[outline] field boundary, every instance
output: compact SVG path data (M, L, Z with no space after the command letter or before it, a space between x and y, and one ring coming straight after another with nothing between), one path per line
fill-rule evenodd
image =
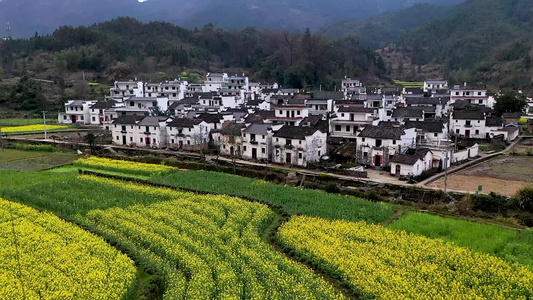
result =
M344 283L341 279L313 264L303 259L298 258L295 254L293 249L287 249L279 242L278 233L279 229L284 223L288 222L291 217L296 216L287 212L280 206L274 205L252 197L229 194L209 192L194 189L178 187L165 184L156 183L145 180L115 175L106 174L93 171L79 169L78 172L81 175L87 175L129 182L137 183L158 188L164 188L184 192L207 196L226 196L243 200L252 203L258 203L266 206L273 211L276 219L272 220L265 229L264 235L261 238L276 251L283 254L289 259L305 266L310 269L316 274L331 284L339 292L351 299L362 299L363 295L359 294L352 290L348 284Z

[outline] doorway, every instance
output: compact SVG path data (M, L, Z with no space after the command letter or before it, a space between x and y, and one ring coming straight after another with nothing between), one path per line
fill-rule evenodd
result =
M252 159L256 160L257 158L257 150L256 148L252 148Z
M401 167L400 165L396 165L396 171L395 176L400 177L401 175Z
M470 136L470 130L465 130L465 137L469 138Z
M290 153L286 153L286 164L292 164L292 154Z
M382 157L380 155L376 155L375 158L375 165L376 167L380 167L382 164L382 160L381 162Z
M147 137L145 138L146 146L150 146L151 142L150 144L150 137Z
M123 145L127 145L127 139L125 135L123 135L122 138L122 143Z

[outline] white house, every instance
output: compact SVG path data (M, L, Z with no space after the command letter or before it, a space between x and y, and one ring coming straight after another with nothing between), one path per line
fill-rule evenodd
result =
M467 103L488 106L489 104L489 97L486 89L474 88L466 87L454 86L454 88L450 90L450 104L452 104L459 100L465 100Z
M110 89L110 95L114 100L121 101L125 98L134 97L145 97L144 90L144 83L141 81L135 81L131 80L129 81L116 81Z
M331 136L351 139L355 139L357 136L366 126L371 125L380 118L378 117L379 108L367 108L353 105L351 106L337 106L337 110L335 116L330 121L330 128Z
M279 106L274 106L273 109L275 111L275 115L272 117L268 117L266 121L273 124L281 124L294 126L298 126L301 121L309 115L309 108L303 104L295 104Z
M334 106L333 99L310 99L305 101L305 105L309 108L309 114L312 115L324 115L326 114L334 111Z
M366 92L365 88L359 80L348 78L346 78L342 81L341 86L341 91L344 93L345 97L350 94L362 94Z
M243 143L243 149L242 158L247 159L265 161L271 161L272 145L272 134L273 136L272 126L269 124L252 124L242 131Z
M431 108L425 107L401 107L393 110L392 117L391 115L391 120L403 124L408 121L424 121L425 119L425 111ZM433 111L435 110L433 107Z
M166 98L172 100L179 100L183 99L188 88L188 81L181 81L175 80L173 81L167 81L160 83L159 87L159 91L157 97L162 98Z
M419 149L414 152L416 153L404 154L400 154L402 153L395 154L391 161L391 175L396 176L419 176L425 171L432 169L433 165L433 153L428 149Z
M58 113L58 122L61 124L77 124L75 123L84 124L91 124L90 107L97 103L97 100L85 101L87 100L69 100L65 105L65 113Z
M398 153L403 153L411 148L415 148L416 144L416 132L415 128L406 128L401 126L395 122L380 122L377 126L371 125L366 126L364 130L357 135L357 161L361 164L379 167L384 166L388 166L393 156Z
M424 82L423 92L427 93L431 93L433 94L439 91L443 90L447 90L449 89L448 82L443 80L429 80Z
M430 146L434 146L447 145L449 141L448 136L448 123L441 120L427 120L423 121L409 121L405 123L405 128L415 128L417 133L417 140L416 138L417 145Z
M273 162L281 164L295 165L303 167L306 167L308 163L319 161L322 155L325 155L327 150L326 147L327 134L310 127L305 127L289 126L285 125L275 132L272 139L273 149Z
M151 115L153 111L158 109L165 112L168 108L168 98L146 97L131 97L124 101L124 107L116 108L116 112L120 115L142 115L147 116Z
M121 116L112 121L111 129L113 140L113 145L128 146L134 146L138 144L141 144L139 139L138 132L138 123L145 117L141 116L125 115L127 116Z
M196 119L182 118L176 118L167 124L168 147L172 149L177 149L196 150L208 144L209 140L209 135L212 127L204 121Z
M454 110L451 116L450 127L450 131L456 134L469 138L486 138L485 118L486 118L484 111L480 109L464 109L460 110Z
M107 125L111 124L113 120L110 116L110 114L106 114L111 108L123 106L123 103L118 103L112 100L110 101L99 101L94 104L90 107L90 125L102 125L106 124Z
M138 128L137 135L137 145L142 145L148 147L156 148L160 148L167 147L167 135L166 128L167 122L169 118L164 116L149 116L144 118L139 122L137 124Z

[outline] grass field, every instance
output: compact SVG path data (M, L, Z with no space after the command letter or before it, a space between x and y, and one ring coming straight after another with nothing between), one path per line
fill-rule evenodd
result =
M476 251L482 252L498 256L512 261L526 264L533 267L531 258L533 257L533 234L529 231L519 232L518 230L503 228L499 226L492 225L473 222L471 221L446 218L425 213L409 212L388 227L392 229L398 229L432 238L436 238L451 242L459 246L467 247Z
M0 128L2 129L1 133L4 134L16 134L29 133L44 132L45 128L45 125L41 124L40 124L35 125L13 126L8 127L4 127ZM46 125L46 127L47 132L53 132L65 130L66 130L72 127L71 126L65 125Z
M71 164L79 157L71 154L36 151L28 151L9 149L4 149L4 152L0 151L0 169L27 171L38 171L53 168L59 166ZM4 161L4 156L5 158L5 164Z
M49 155L49 153L36 151L26 151L10 149L3 149L5 150L0 150L0 163L3 162L3 161L5 157L5 161L9 162L18 160L22 160L32 158L45 156Z
M0 126L21 126L30 125L43 124L43 119L41 118L42 119L35 118L37 119L0 119ZM57 119L47 119L46 122L48 124L53 124L57 123Z

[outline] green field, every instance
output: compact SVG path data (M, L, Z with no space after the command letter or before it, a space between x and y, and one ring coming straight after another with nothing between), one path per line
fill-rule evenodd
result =
M163 290L163 299L343 299L342 295L328 282L303 265L287 258L264 241L263 237L269 227L279 217L265 205L226 196L202 195L89 176L74 176L70 173L54 173L28 173L0 171L0 193L1 197L47 211L74 222L104 237L135 260L142 268L149 269L154 279L161 278Z
M41 118L37 118L33 119L0 119L0 126L21 126L30 125L43 124L43 119ZM57 119L47 119L46 122L48 124L55 124L57 123Z
M77 159L77 156L63 153L56 153L37 151L28 151L9 149L4 149L2 153L0 150L0 169L27 171L38 171L48 169L59 166L71 164Z
M401 85L406 88L423 88L424 84L424 82L411 82L396 80L394 80L395 83L399 85Z
M483 252L510 260L528 265L533 266L533 233L530 231L519 232L518 230L503 228L498 226L473 222L471 221L446 218L425 213L409 212L389 226L389 228L402 230L419 235L428 237L441 239L463 247L467 247L476 251Z

